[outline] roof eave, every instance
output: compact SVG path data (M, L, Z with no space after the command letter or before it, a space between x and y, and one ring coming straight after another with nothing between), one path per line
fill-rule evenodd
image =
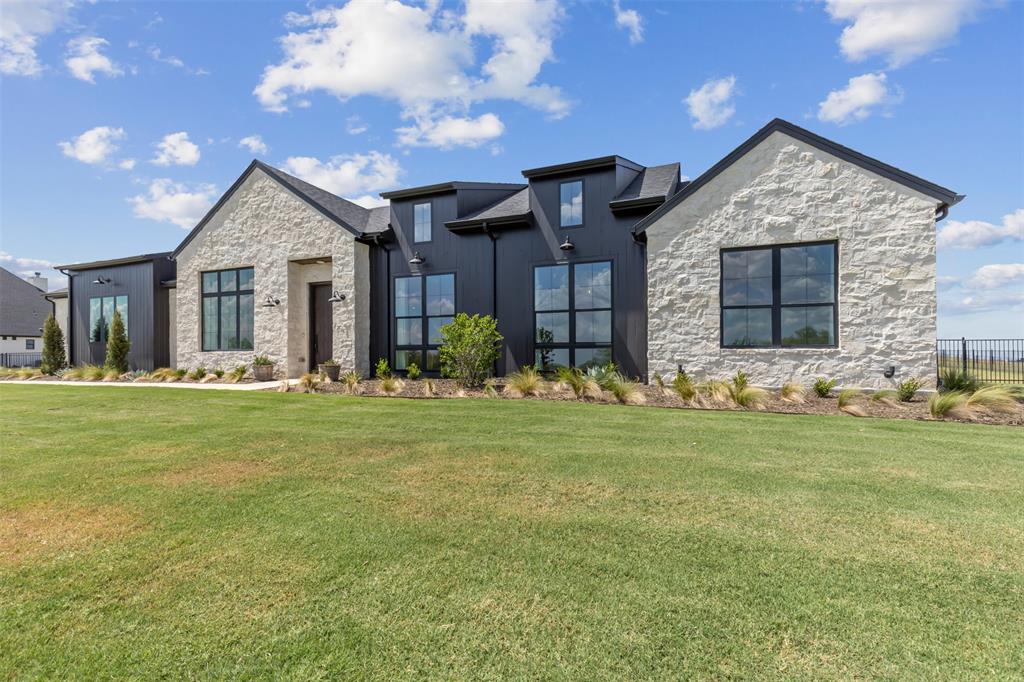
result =
M656 196L640 197L628 199L616 200L609 202L609 206L612 211L633 209L640 208L653 208L662 204L666 199L666 195L654 195Z
M445 227L452 232L466 232L480 229L484 229L484 226L498 228L522 224L529 224L532 220L532 212L525 212L527 213L509 216L502 216L497 218L454 221L445 222Z
M643 166L617 155L611 155L589 159L528 169L521 171L522 176L529 179L541 177L587 171L611 166L622 165L638 172L644 170Z
M112 267L152 261L162 258L170 258L173 252L159 252L157 253L140 255L122 258L71 264L52 266L54 270L82 271L107 267Z

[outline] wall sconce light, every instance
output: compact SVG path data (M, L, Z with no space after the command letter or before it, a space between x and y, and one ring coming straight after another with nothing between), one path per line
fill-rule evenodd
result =
M420 265L424 263L425 259L420 255L418 251L416 251L413 256L408 262L412 265Z
M883 374L884 378L893 378L896 372L896 368L893 364L889 366L885 367Z
M567 252L575 249L575 245L571 242L568 236L566 236L565 241L559 246L560 250Z
M336 290L332 290L331 296L328 300L328 302L333 303L337 303L346 300L346 294L341 294Z
M111 278L99 276L91 283L95 284L100 285L108 284L112 282Z
M280 300L270 295L268 295L265 300L261 307L266 308L272 308L277 306L280 304Z

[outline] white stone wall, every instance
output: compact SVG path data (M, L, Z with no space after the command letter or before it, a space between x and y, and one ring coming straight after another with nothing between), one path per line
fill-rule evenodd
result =
M647 229L648 305L648 373L669 375L680 365L700 377L727 377L742 369L756 385L777 386L792 378L809 384L817 376L836 378L841 385L877 388L913 376L933 381L936 328L935 259L935 211L938 202L777 131ZM838 239L839 257L839 343L836 349L720 349L719 249ZM884 366L898 367L894 381L883 378Z
M252 173L201 232L177 257L176 322L176 367L192 368L198 366L229 368L251 361L255 354L266 354L276 361L278 375L293 377L306 371L308 348L308 282L330 280L334 288L347 295L345 301L333 305L333 355L345 369L368 372L369 316L369 281L368 246L355 242L354 237L257 169ZM247 266L255 267L255 350L201 352L200 293L200 272ZM261 307L268 294L281 301L275 308ZM308 259L331 259L328 264L299 264L294 261Z
M65 357L70 359L68 327L69 329L69 298L65 297L63 298L56 298L52 299L54 306L54 315L59 327L63 334L65 350Z

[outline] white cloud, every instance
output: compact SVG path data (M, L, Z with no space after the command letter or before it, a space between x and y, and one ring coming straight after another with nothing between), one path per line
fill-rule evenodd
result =
M957 286L961 283L961 278L954 276L936 276L936 286L939 291L947 290Z
M86 131L71 141L64 141L57 143L64 155L87 164L103 164L118 148L116 142L125 138L124 128L115 128L107 126L98 126Z
M861 61L872 55L885 56L891 69L899 67L952 41L963 24L973 19L982 4L979 0L827 0L826 9L833 19L847 23L839 39L840 49L849 61Z
M902 94L898 87L891 91L887 88L887 77L885 73L871 73L851 78L844 89L831 91L823 102L819 103L818 120L844 125L866 119L873 111L875 107L896 104L902 99Z
M381 198L378 196L368 194L353 198L349 200L365 208L375 208L388 205L389 201Z
M361 117L355 115L347 118L346 121L346 132L351 135L358 135L368 131L369 126L362 121Z
M1024 241L1024 207L1004 216L1000 225L976 220L963 222L950 220L940 225L937 237L937 246L941 249L957 249L968 250L998 244L1005 240L1014 241Z
M171 55L164 55L161 49L156 46L150 46L147 50L147 54L155 61L172 66L183 70L190 74L200 76L209 75L209 71L203 68L194 69L189 67L183 60L178 57Z
M613 7L615 15L616 25L620 28L627 30L629 34L629 43L636 44L643 42L643 19L637 11L632 9L626 10L622 10L619 0L613 0Z
M198 185L191 188L181 183L176 183L169 179L156 179L151 182L146 195L137 195L128 199L133 206L134 216L162 222L168 222L184 229L192 229L213 204L216 197L216 188L209 184Z
M735 112L735 107L732 103L732 99L736 93L736 77L731 75L725 78L709 80L696 90L692 90L684 101L688 108L695 129L712 129L720 126L727 122Z
M266 154L268 151L268 147L263 141L260 135L251 135L241 139L238 146L247 148L252 154Z
M50 261L41 259L16 257L4 251L0 251L0 262L18 268L41 268L43 269L52 268L54 264Z
M66 21L72 5L71 0L28 0L12 2L5 1L0 12L0 73L7 75L36 76L40 74L44 69L35 50L40 37L50 34Z
M136 160L132 158L127 158L118 162L118 167L123 170L133 170L136 164Z
M187 132L176 132L165 136L157 146L158 151L157 155L150 163L163 166L174 165L194 165L199 161L201 154L198 146L189 140Z
M123 69L99 51L109 44L105 39L93 36L78 36L67 43L68 51L65 60L65 64L70 73L77 79L91 83L95 83L94 74L99 73L112 77L123 75Z
M314 157L289 157L284 164L284 170L316 186L340 196L354 196L384 190L396 186L402 169L398 161L388 154L372 151L365 154L352 154L333 156L326 162Z
M977 289L995 289L1005 286L1024 282L1024 263L1014 263L1010 264L991 264L980 267L967 283L970 288Z
M392 0L380 3L350 2L340 7L316 10L307 15L289 13L285 23L298 30L280 39L285 59L266 68L254 93L265 109L285 112L291 99L319 90L343 99L368 94L399 102L404 117L417 119L418 126L428 112L435 118L468 118L468 109L477 102L493 99L513 100L557 117L567 115L570 105L557 87L535 82L543 65L553 59L553 38L564 13L555 0L534 0L512 3L494 3L487 0L467 0L462 14L440 8L440 3L413 6ZM476 70L476 46L490 45L490 57Z
M501 136L504 131L504 125L494 113L486 113L476 118L446 116L436 117L432 115L416 116L414 125L397 128L399 146L425 146L449 149L458 146L475 148Z
M989 291L973 292L967 295L953 299L940 299L938 303L940 315L960 315L995 311L1001 313L1017 313L1024 312L1024 291L1012 291Z

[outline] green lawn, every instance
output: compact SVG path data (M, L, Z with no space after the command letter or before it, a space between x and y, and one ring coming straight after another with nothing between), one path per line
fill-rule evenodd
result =
M946 423L672 410L532 401L358 399L335 396L156 389L0 386L0 678L209 677L232 678L541 678L616 679L700 677L930 678L1013 677L1024 671L1024 430Z

